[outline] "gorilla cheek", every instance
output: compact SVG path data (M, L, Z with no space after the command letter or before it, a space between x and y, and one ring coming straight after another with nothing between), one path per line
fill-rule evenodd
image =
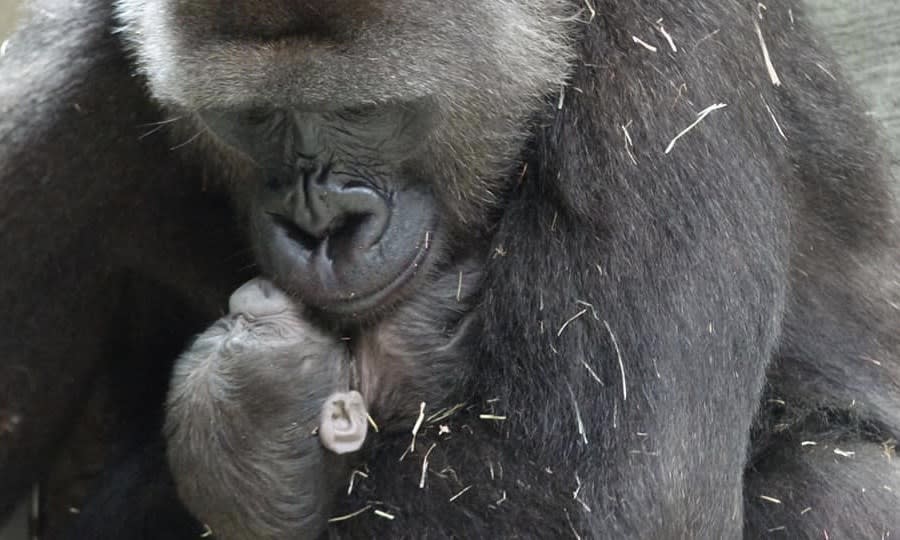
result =
M437 223L434 200L424 189L408 189L387 195L372 187L356 185L335 186L327 180L291 187L292 194L282 188L262 187L253 211L255 243L261 265L281 287L299 296L306 304L334 314L352 316L374 309L402 291L426 260L434 241Z

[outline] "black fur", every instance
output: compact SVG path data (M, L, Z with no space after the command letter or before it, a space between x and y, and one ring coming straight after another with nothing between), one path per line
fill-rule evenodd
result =
M496 216L480 305L477 352L464 360L470 383L447 398L466 403L456 414L419 434L415 452L400 458L411 442L406 434L382 438L368 457L369 474L342 503L341 514L369 508L330 527L336 538L443 538L447 537L754 538L770 533L798 537L865 537L900 532L900 499L889 442L900 429L900 261L896 203L878 137L827 51L818 42L797 1L770 5L760 18L756 1L656 3L605 0L592 2L570 26L548 24L547 34L568 27L574 61L562 99L537 82L521 95L546 94L543 107L523 98L520 110L502 110L511 75L476 78L465 66L503 67L492 62L483 40L517 35L526 44L537 41L526 31L487 32L478 24L515 2L420 2L432 10L409 10L409 32L434 31L438 62L363 64L361 81L381 80L384 87L346 87L359 100L401 99L409 88L386 76L401 70L448 107L447 141L460 141L471 130L471 147L450 144L429 165L453 178L434 189L449 221L459 224ZM242 248L231 224L241 221L201 188L205 165L218 178L221 168L162 137L138 139L140 125L165 118L147 97L117 37L109 7L96 0L78 3L39 0L37 14L14 36L0 66L1 259L0 412L21 420L0 435L0 512L8 509L45 465L98 362L111 325L106 316L126 269L165 283L215 319L215 304L239 278L241 264L227 256ZM162 101L202 101L229 90L182 79L188 87L150 86ZM529 112L535 113L528 144L511 135L499 142L474 127L509 127ZM332 91L303 63L293 74L312 99ZM202 63L206 48L180 65L205 82L219 65ZM400 34L386 32L359 46L378 60ZM237 102L271 83L262 75L234 82ZM728 106L714 110L666 151L700 111L719 102ZM559 18L589 4L576 0L562 13L548 0L545 16ZM290 32L261 17L261 35ZM129 506L98 524L150 510ZM350 24L366 2L346 1ZM780 83L776 87L763 59L763 42ZM418 488L425 453L431 445L424 489ZM457 4L464 23L445 29ZM509 166L517 148L528 168ZM481 106L476 91L496 82ZM139 58L145 77L154 75L152 62ZM210 14L195 10L192 31ZM464 183L465 171L478 173L479 183ZM130 537L158 537L148 528ZM679 48L672 52L659 24ZM475 22L461 13L479 8Z

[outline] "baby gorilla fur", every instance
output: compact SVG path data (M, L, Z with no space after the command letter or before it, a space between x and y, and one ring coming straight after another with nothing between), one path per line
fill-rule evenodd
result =
M466 348L468 298L462 294L477 273L461 271L438 279L428 293L406 303L389 318L351 340L336 339L310 323L288 297L266 280L254 279L231 295L230 313L201 334L176 363L169 392L165 430L168 444L168 459L180 496L188 508L222 539L289 538L315 538L325 529L336 493L349 477L353 455L365 442L369 409L383 431L392 431L414 420L421 400L438 405L467 379Z

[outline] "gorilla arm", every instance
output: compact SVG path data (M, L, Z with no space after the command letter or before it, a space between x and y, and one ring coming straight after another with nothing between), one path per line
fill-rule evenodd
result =
M629 236L613 219L592 222L574 215L571 207L561 206L539 171L525 180L522 197L507 210L495 246L505 254L490 261L484 302L482 355L474 360L474 409L444 422L451 431L446 438L435 433L437 425L416 441L416 452L399 461L409 444L408 436L380 447L371 459L371 478L359 484L341 513L350 514L372 500L384 501L395 522L364 515L333 525L343 539L383 535L417 539L425 531L476 538L487 530L499 537L527 534L536 538L563 537L573 531L581 538L670 538L682 535L716 538L738 538L743 527L742 475L750 426L768 355L775 342L774 320L753 318L762 308L753 302L776 304L780 286L763 272L776 266L774 253L764 253L734 281L723 279L717 269L735 267L721 243L708 254L702 243L676 247ZM668 282L655 270L657 264L679 269L678 278ZM415 492L423 467L427 468L424 492ZM616 216L612 203L597 215ZM714 312L722 304L729 306L727 318ZM767 338L759 343L745 333L760 333Z
M559 537L572 531L583 538L740 538L743 527L742 477L750 429L767 363L775 348L785 294L786 206L778 179L775 131L760 133L765 111L758 99L743 101L744 83L768 89L764 71L749 73L750 60L703 55L703 61L665 59L629 45L640 16L619 5L586 29L581 57L591 59L579 67L555 121L539 133L520 191L507 208L494 241L495 251L486 273L481 357L475 360L478 397L495 400L505 421L493 428L478 416L463 420L450 441L438 440L429 460L426 495L409 496L421 459L405 466L383 455L373 491L358 495L397 504L397 522L368 518L359 528L376 527L414 539L430 528L473 538L488 530L498 536L522 534L521 522L534 537ZM664 152L671 139L695 118L686 102L673 110L670 80L693 80L692 70L703 70L703 97L742 105L722 110L671 155ZM722 49L752 56L753 12L709 5L712 19L722 26ZM630 160L622 127L640 117L645 125L629 129L641 139L635 163ZM723 137L727 125L749 113L748 131ZM714 31L690 19L678 34L702 36ZM680 16L662 12L670 32ZM354 538L353 521L337 524ZM472 487L448 505L447 500L468 486ZM403 444L385 451L400 455Z
M225 272L213 273L207 265L232 254L229 213L201 196L196 182L178 181L191 171L167 156L169 144L161 138L138 139L148 123L161 119L129 72L124 56L110 32L110 10L105 2L71 2L32 1L31 16L10 39L6 54L0 60L0 234L0 299L4 304L0 321L0 419L13 418L19 420L0 436L0 516L6 512L45 465L84 393L112 325L111 315L127 270L137 271L164 284L194 288L185 292L198 307L215 315L216 302L232 285ZM206 231L203 239L192 236L198 230Z

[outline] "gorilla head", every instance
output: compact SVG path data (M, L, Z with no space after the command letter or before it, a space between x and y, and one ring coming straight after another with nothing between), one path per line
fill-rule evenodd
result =
M531 0L524 2L363 1L265 2L228 1L126 0L119 7L137 57L154 95L210 132L223 154L219 159L244 166L240 189L247 189L254 243L261 265L278 283L310 305L343 317L385 306L415 287L416 277L439 263L457 231L464 225L469 239L486 226L486 210L505 187L500 181L521 149L529 116L542 96L561 87L571 53L564 35L564 2Z

